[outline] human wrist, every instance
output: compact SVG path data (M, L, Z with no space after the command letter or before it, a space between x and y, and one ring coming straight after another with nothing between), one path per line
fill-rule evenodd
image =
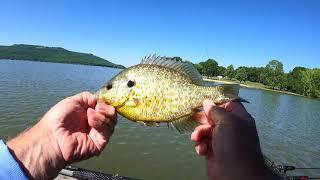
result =
M53 179L58 173L65 165L65 162L61 154L58 144L51 133L42 121L39 121L36 125L24 132L19 135L15 138L9 141L7 144L12 154L16 159L28 175L33 179Z

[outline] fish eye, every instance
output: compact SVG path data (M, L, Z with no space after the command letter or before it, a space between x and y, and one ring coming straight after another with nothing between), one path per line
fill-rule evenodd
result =
M134 86L135 85L135 81L129 80L127 84L128 87L130 88Z
M109 90L112 88L112 84L110 83L109 82L106 86L106 89Z

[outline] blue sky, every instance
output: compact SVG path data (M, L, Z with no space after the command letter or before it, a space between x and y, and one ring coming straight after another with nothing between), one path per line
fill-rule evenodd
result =
M243 1L184 1L166 0L160 1L144 0L129 1L116 0L112 1L76 0L66 0L42 1L30 0L26 1L2 0L0 6L0 45L23 44L33 44L64 47L69 50L92 53L108 60L128 66L139 63L142 57L149 54L155 54L169 56L178 56L195 63L211 58L216 59L220 65L226 66L232 64L236 67L241 65L250 66L265 66L270 59L277 59L283 62L285 71L288 71L297 66L314 67L320 67L320 1L316 0L271 0L265 1L261 0Z

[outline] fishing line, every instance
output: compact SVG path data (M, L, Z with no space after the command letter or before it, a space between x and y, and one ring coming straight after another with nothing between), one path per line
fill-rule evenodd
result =
M316 169L316 170L320 169L320 168L310 167L298 167L287 165L277 165L278 168L286 173L286 171L290 171L299 169L303 169L310 170L308 169L312 170L310 169Z
M320 168L316 167L297 167L289 165L278 165L269 159L265 156L264 156L266 164L276 173L284 178L284 179L289 180L307 180L316 179L320 179L320 177L312 177L301 175L303 176L287 176L287 171L299 170L320 170Z
M305 180L316 179L320 179L320 178L316 177L301 176L287 176L286 175L285 180Z

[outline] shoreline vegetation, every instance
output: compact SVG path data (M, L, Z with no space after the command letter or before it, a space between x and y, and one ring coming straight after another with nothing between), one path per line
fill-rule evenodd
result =
M193 64L206 81L211 81L221 83L238 83L243 87L259 89L276 92L305 97L320 98L320 68L314 68L296 67L288 73L284 72L282 63L278 60L272 60L264 67L251 67L241 66L235 69L232 64L226 67L219 66L217 61L213 59L208 59L208 60ZM17 44L9 46L0 46L0 60L22 60L44 62L88 65L95 66L101 66L114 68L125 69L124 65L115 64L109 61L89 53L83 53L70 51L60 47L50 47L37 45ZM177 61L184 62L184 60L178 56L172 57L171 58Z
M295 95L298 95L315 98L320 98L320 68L308 68L299 66L294 68L289 72L285 72L283 66L282 62L278 60L272 60L267 63L265 67L255 67L239 66L238 68L234 68L232 64L226 67L218 65L217 61L213 59L208 59L208 60L200 62L194 65L203 77L212 77L209 79L220 80L224 82L229 82L238 83L245 87L261 89ZM184 61L179 57L172 57L178 61Z
M240 81L224 79L219 79L211 77L203 77L204 82L205 81L218 83L225 84L238 84L242 87L248 88L257 89L268 91L276 92L279 93L283 93L285 94L297 96L310 98L310 97L295 93L287 91L277 90L271 89L260 83L250 82L252 81L247 81L243 83L238 82Z
M109 61L89 53L83 53L70 51L60 47L51 47L35 45L17 44L9 46L0 46L0 59L13 60L25 60L29 61L48 62L58 63L75 64L89 65L96 66L100 66L116 68L122 69L126 68L122 65L113 63Z

